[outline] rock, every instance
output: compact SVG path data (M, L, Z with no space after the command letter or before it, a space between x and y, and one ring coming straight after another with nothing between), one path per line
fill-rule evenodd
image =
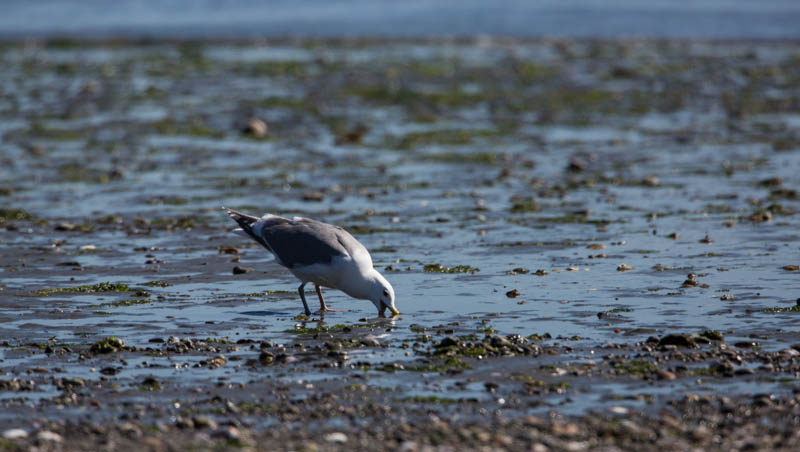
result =
M213 430L217 430L218 426L217 422L207 416L200 415L193 417L194 427L199 429L206 428Z
M511 298L515 298L519 296L520 295L520 291L518 289L514 289L512 290L507 292L506 295L507 297Z
M331 432L333 433L326 434L324 437L325 441L333 443L344 443L348 441L348 437L344 433L340 432Z
M256 138L263 138L267 136L268 132L268 127L267 123L263 120L256 117L250 119L242 130L243 134L249 135Z
M232 270L232 273L235 275L247 273L253 271L253 269L248 267L239 266L235 266Z
M54 230L59 231L71 231L75 230L76 226L74 224L66 222L61 222L63 223L59 223L55 226Z
M274 354L271 352L263 349L259 355L259 362L263 365L268 365L273 363L275 359Z
M126 436L137 437L142 435L141 429L136 425L132 423L127 422L118 425L117 427L120 432Z
M670 334L661 338L658 343L659 346L672 345L680 347L693 347L697 345L688 335L682 334Z
M585 171L588 166L588 162L584 159L576 156L571 158L567 166L567 171L572 172L580 172Z
M191 419L180 416L178 416L175 422L175 426L180 429L193 429L194 427L194 421Z
M709 366L711 370L715 373L726 375L732 375L734 370L734 365L728 361L719 361Z
M706 330L700 334L700 336L713 341L722 341L724 337L722 333L718 331L714 330Z
M101 374L106 375L115 375L119 372L118 369L112 366L103 367L100 371Z
M303 194L303 199L304 201L315 202L320 202L324 201L325 196L323 192L317 191L308 191Z
M241 433L237 427L230 426L214 431L211 435L212 438L219 439L223 439L229 441L238 441L241 437Z
M365 346L370 347L379 347L382 345L381 344L377 339L373 337L367 336L368 337L361 338L360 343Z
M435 346L438 347L442 347L459 346L460 342L457 338L449 337L450 336L443 338L440 343Z
M628 414L630 410L628 408L621 406L612 406L608 408L610 412L617 415L624 415Z
M81 387L85 386L85 382L82 378L76 377L74 378L66 378L62 379L62 382L64 386L75 387Z
M621 264L617 267L617 271L623 272L624 271L629 271L634 269L635 268L631 266L626 264Z
M2 433L2 438L9 440L13 440L20 439L28 437L28 432L22 429L18 428L14 428L6 430Z
M160 389L161 385L160 381L155 377L153 376L148 376L143 379L140 385L140 386L151 389Z
M676 379L676 375L672 372L663 369L659 369L656 373L658 379L661 380L674 380Z
M60 434L50 431L46 430L42 430L37 433L36 438L38 441L45 442L59 443L63 442L63 438Z
M504 337L500 336L493 336L491 339L491 345L494 347L500 348L511 347L512 345L510 341Z
M89 351L96 354L98 353L102 354L118 352L125 347L125 343L121 339L111 336L113 337L107 337L102 340L95 343L91 346Z

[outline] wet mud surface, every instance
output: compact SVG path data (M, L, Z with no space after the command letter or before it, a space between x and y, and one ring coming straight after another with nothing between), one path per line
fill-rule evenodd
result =
M794 43L654 41L278 41L266 43L11 43L0 48L0 372L0 448L189 450L252 448L311 450L402 448L549 450L622 449L797 449L800 412L800 224L800 52ZM303 317L295 279L255 244L234 235L223 205L243 212L306 216L341 225L362 241L395 289L400 318L378 319L372 304L328 290L325 301L348 312Z

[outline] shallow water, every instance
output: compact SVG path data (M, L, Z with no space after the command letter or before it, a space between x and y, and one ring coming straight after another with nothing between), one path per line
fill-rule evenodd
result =
M362 323L376 314L371 304L328 289L329 306L351 310L308 322L294 317L301 312L296 280L253 244L228 232L234 227L220 206L251 212L308 216L348 227L371 251L376 265L394 285L401 318L371 328L388 347L350 352L350 362L410 363L420 356L402 344L418 341L419 329L452 329L459 334L551 334L541 343L572 347L553 357L513 365L529 369L584 361L611 344L641 342L652 336L720 330L728 343L757 340L763 351L777 351L800 343L799 312L768 312L769 308L792 308L800 295L800 272L782 267L799 264L800 153L798 49L791 44L739 43L545 41L393 42L267 44L12 46L2 50L0 116L3 129L0 181L3 209L23 209L34 217L20 220L6 210L0 237L0 331L5 342L0 368L10 377L52 362L27 344L59 343L80 347L114 335L133 346L148 347L152 338L185 337L220 340L230 365L213 370L176 369L171 357L154 357L149 368L133 357L114 378L130 383L150 374L173 380L178 389L222 376L241 383L264 375L241 364L259 351L230 345L240 339L290 344L298 340L295 327ZM545 405L573 413L619 402L609 396L647 394L658 397L673 391L783 391L797 385L795 376L780 381L746 377L726 382L686 379L654 385L628 381L573 386L574 394L545 397ZM452 385L462 377L410 379L407 372L388 372L369 369L370 384L409 395L492 399L479 384ZM36 293L102 282L124 283L150 292L136 304L118 304L132 293ZM289 382L336 378L347 370L269 370L266 377ZM61 376L91 378L102 363L63 358ZM263 118L271 129L266 139L246 136L240 130L251 115ZM476 273L427 273L425 264L476 267ZM53 386L43 382L30 398L53 395ZM179 364L197 364L205 355L181 355ZM689 272L697 275L698 287L681 287ZM506 362L478 370L508 372ZM236 264L254 271L233 276ZM235 247L239 254L221 254L220 247ZM74 224L74 230L56 230L63 221ZM346 137L365 124L364 136ZM142 285L163 280L166 287ZM509 274L520 266L531 272Z

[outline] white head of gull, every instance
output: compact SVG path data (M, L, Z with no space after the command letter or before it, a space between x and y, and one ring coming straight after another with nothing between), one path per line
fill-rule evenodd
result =
M301 282L298 289L306 315L311 315L304 293L304 286L309 282L314 284L320 303L320 312L335 311L326 306L322 295L321 286L337 289L354 298L371 300L382 317L387 309L395 316L400 314L395 305L395 293L390 283L373 266L371 257L367 249L349 233L340 227L303 217L289 219L267 213L259 218L224 208L240 227L232 232L251 238L266 248L275 258L276 262L291 271Z

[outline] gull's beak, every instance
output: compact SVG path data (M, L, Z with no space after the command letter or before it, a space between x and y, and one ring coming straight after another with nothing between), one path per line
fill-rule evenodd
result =
M381 307L379 310L379 316L383 318L385 310L388 309L391 313L393 317L399 315L400 313L397 309L388 305L384 303L381 303Z

